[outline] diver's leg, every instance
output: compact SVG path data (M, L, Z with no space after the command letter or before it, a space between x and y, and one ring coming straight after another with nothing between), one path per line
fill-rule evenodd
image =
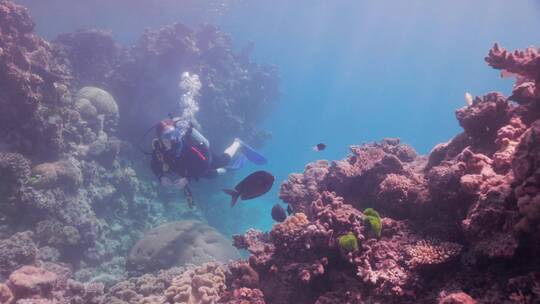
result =
M231 155L225 152L220 155L213 155L212 157L212 161L210 167L215 169L220 168L226 167L230 162L232 157Z

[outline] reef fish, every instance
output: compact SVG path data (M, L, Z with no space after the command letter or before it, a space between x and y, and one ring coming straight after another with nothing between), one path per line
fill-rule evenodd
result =
M287 211L288 215L291 215L293 212L293 210L289 204L287 207Z
M468 92L466 92L465 95L465 99L467 106L472 106L473 102L473 98L471 94Z
M255 198L260 196L264 194L270 190L272 186L275 179L273 175L266 171L257 171L251 174L245 178L232 189L223 189L224 192L232 196L231 203L231 208L235 205L238 199L247 200Z
M326 147L326 145L324 143L321 143L317 144L317 145L313 147L313 150L317 152L324 150Z
M518 74L510 72L504 69L502 69L500 73L500 77L504 79L505 78L517 77L518 75Z
M276 203L272 208L271 213L272 218L276 221L279 222L284 222L287 217L287 215L284 208L279 204Z

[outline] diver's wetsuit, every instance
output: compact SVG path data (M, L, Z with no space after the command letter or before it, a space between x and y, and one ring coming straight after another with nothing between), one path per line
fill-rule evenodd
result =
M193 179L197 180L200 178L215 178L218 174L216 169L225 167L230 162L231 158L228 154L224 153L220 155L216 155L210 152L208 146L201 141L197 140L191 136L185 136L181 139L183 143L177 142L173 143L170 149L164 149L162 144L155 148L152 155L151 168L155 175L160 179L168 173L173 173L189 180ZM180 150L181 145L181 151L178 156L176 151Z

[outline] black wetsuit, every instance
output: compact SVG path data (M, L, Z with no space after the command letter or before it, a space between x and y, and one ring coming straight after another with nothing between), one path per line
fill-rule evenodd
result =
M200 142L194 140L188 136L182 137L183 143L183 149L178 157L175 152L178 150L180 143L177 142L173 143L171 149L165 150L162 145L157 150L155 147L152 156L151 166L152 170L157 177L161 179L167 173L166 170L169 170L174 173L189 180L203 178L215 178L218 174L216 169L224 167L229 163L231 159L229 155L224 153L220 155L216 155L210 152L207 146Z

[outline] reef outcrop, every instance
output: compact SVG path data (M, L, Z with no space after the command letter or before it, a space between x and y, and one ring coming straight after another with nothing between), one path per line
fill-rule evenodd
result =
M251 252L249 262L261 278L259 287L268 303L362 303L373 302L396 303L531 303L540 299L539 263L538 232L539 171L540 98L537 88L540 75L537 49L509 52L496 44L485 59L492 67L514 73L517 80L510 98L496 92L477 97L471 103L456 111L456 116L464 131L447 143L437 145L427 157L418 156L411 147L402 144L396 139L386 139L380 142L351 147L351 155L345 159L332 162L320 161L307 165L303 173L291 174L281 187L280 197L295 211L283 224L276 224L269 233L250 231L244 235L235 237L235 245ZM368 229L364 208L374 208L382 214L382 235L377 239ZM353 235L359 245L346 253L337 247L336 236Z

